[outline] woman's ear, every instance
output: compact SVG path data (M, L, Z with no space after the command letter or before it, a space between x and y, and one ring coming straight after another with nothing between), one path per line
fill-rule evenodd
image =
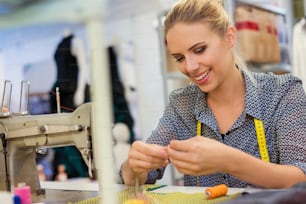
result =
M233 48L235 46L236 36L236 28L233 26L229 26L227 30L226 37L226 41L227 41L230 48Z

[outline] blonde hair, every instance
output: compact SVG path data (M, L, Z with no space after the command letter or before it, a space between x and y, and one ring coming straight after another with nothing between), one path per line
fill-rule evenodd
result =
M211 29L215 31L222 36L225 34L228 28L231 24L230 19L227 13L224 9L222 5L222 0L182 0L175 4L174 6L168 13L165 20L164 25L164 31L167 35L168 30L173 27L176 23L181 22L189 23L201 21L206 22L211 26Z
M165 37L169 30L177 23L181 22L186 23L200 22L207 23L213 31L214 31L220 36L224 36L228 30L229 26L233 25L228 14L223 7L222 0L181 0L173 6L167 14L164 23L164 31ZM238 54L236 49L233 53L236 64L241 68L246 67L245 63ZM165 43L167 43L166 40L165 38Z

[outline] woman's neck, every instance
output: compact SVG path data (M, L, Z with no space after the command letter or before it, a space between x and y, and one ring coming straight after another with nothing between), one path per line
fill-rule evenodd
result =
M242 100L244 100L246 90L245 87L245 83L243 74L239 68L235 68L234 71L232 71L230 75L228 75L226 79L217 89L212 92L208 93L208 95L207 100L212 103L221 105L224 104L230 105L231 104L241 103Z

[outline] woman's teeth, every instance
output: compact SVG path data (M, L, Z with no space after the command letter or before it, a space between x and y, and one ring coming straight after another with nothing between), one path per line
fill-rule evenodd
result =
M208 71L204 73L200 76L195 78L197 81L201 80L202 79L208 75L209 71Z

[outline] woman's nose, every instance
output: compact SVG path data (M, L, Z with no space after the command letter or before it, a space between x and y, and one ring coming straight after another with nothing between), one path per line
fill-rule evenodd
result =
M186 69L190 71L192 71L198 69L199 65L198 61L193 57L189 56L191 57L186 57Z

